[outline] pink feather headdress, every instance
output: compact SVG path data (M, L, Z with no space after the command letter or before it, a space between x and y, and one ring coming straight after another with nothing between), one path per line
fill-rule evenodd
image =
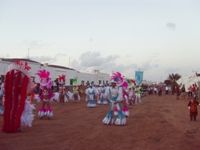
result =
M22 72L29 77L29 72L31 68L27 62L22 60L16 60L15 62L10 65L9 66L7 72L11 71L12 70L17 70Z
M44 69L45 70L39 70L37 74L40 78L49 78L50 73Z
M47 87L49 89L50 87L51 89L52 83L50 76L50 72L45 70L44 68L43 70L39 70L37 74L40 78L40 85L44 87Z
M119 86L123 86L121 87L126 88L128 87L128 82L126 81L124 76L119 72L116 72L112 74L111 79L112 81L117 82L115 83Z

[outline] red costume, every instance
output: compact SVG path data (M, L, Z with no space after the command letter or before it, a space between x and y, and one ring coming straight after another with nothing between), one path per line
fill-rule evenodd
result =
M20 130L21 122L21 117L25 107L25 102L28 91L29 90L31 86L31 82L28 72L30 69L30 68L27 63L27 62L22 61L18 61L14 63L16 64L11 64L9 67L7 74L6 72L5 81L5 106L3 124L3 131L5 132L12 133L16 132Z
M62 104L63 103L65 102L67 98L66 97L65 81L65 75L59 75L58 79L59 87L59 100Z
M188 107L190 111L190 118L191 122L192 120L196 121L196 117L198 113L198 111L197 107L199 104L199 102L194 99L193 99L188 103Z

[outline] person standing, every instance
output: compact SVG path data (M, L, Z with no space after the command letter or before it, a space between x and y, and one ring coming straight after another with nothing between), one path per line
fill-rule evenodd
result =
M28 63L24 61L19 60L14 63L10 65L9 66L8 70L5 77L5 83L4 87L5 91L4 114L3 123L3 128L2 130L7 133L13 133L21 131L21 126L24 125L29 125L31 126L33 119L32 109L32 105L28 105L26 102L27 95L32 91L32 86L33 84L29 75L29 71L31 68L28 64ZM24 116L26 116L27 120L23 120ZM30 108L30 111L26 111L26 110Z
M125 114L123 112L123 103L122 105L123 97L123 87L127 86L128 84L125 80L121 73L117 72L115 74L114 72L111 78L111 86L109 90L109 109L106 115L102 120L103 124L108 125L113 125L111 124L122 126L126 124L127 120Z
M190 115L190 120L192 121L196 121L196 118L198 114L198 111L197 106L200 105L198 101L196 101L196 100L193 96L193 99L192 97L188 104L188 107Z
M54 95L52 89L52 81L50 77L50 72L48 72L48 71L44 69L45 70L39 70L38 73L37 73L40 78L40 88L41 88L39 96L42 102L42 106L39 110L38 113L38 115L40 119L44 118L48 118L49 119L53 117L53 112L50 102Z
M96 97L96 91L95 87L92 86L94 85L90 84L88 88L86 90L86 95L87 107L92 108L96 107L96 102L97 104Z

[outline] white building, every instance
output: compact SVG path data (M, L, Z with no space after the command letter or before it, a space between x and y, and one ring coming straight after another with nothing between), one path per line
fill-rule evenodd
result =
M93 74L91 73L86 73L80 72L72 68L70 68L62 66L46 64L42 64L38 62L29 59L11 58L4 58L0 59L0 75L5 75L6 72L9 64L13 63L14 61L19 60L27 61L29 65L31 68L30 73L31 77L36 81L34 82L39 82L39 79L37 75L38 70L43 69L45 69L49 71L52 79L53 81L60 75L65 75L66 79L66 85L70 85L73 83L71 82L74 78L75 79L77 80L77 84L80 84L82 80L83 81L88 82L86 81L92 82L92 80L95 84L104 83L105 83L110 80L110 76L109 74L101 73L100 71L96 70L95 70Z

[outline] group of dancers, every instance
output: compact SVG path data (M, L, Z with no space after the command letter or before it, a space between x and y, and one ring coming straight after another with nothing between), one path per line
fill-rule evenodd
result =
M35 88L36 88L32 81L31 76L30 78L29 72L31 68L26 61L22 61L18 60L9 66L8 70L5 76L5 80L3 84L3 87L1 83L0 94L0 112L3 116L3 127L2 129L4 132L11 133L19 132L23 126L27 127L31 127L34 119L34 113L35 107L32 101L34 98L32 94ZM40 80L40 88L39 92L38 99L40 99L42 103L41 107L38 112L39 119L40 118L49 118L53 117L53 112L51 107L50 100L54 95L54 94L51 87L52 87L52 83L49 72L45 70L39 70L37 74L39 76Z
M17 61L10 65L8 70L5 76L5 81L3 86L1 86L0 93L0 111L3 115L3 131L11 133L20 131L22 126L26 126L31 127L34 119L34 113L35 107L33 103L32 103L35 98L42 104L37 113L37 114L40 119L51 119L53 116L53 110L51 104L53 100L59 99L59 102L66 102L66 95L70 93L66 92L65 83L65 76L58 76L59 88L59 92L54 92L52 87L53 83L51 77L50 72L44 69L40 70L39 69L37 74L40 79L40 83L35 86L32 81L29 72L31 68L26 61ZM110 84L103 84L96 87L93 82L86 85L82 84L79 86L74 86L73 91L73 98L78 100L85 99L87 107L92 108L96 107L98 104L109 105L109 109L102 121L104 124L109 125L113 124L118 125L125 125L127 121L127 117L129 116L128 105L133 103L136 94L133 93L133 89L129 85L127 81L121 73L117 72L112 75L112 78ZM37 94L33 95L34 91L37 91ZM4 104L2 101L4 95Z
M17 61L9 66L8 70L5 76L5 81L0 87L0 115L4 114L3 115L3 131L6 132L11 133L20 131L22 126L31 127L34 119L34 113L35 107L32 103L33 99L37 99L41 104L37 114L40 119L51 119L53 116L53 110L51 104L52 101L56 101L62 103L69 101L69 97L73 97L74 100L80 101L80 99L85 99L88 108L94 108L98 105L109 105L108 111L102 119L102 123L106 125L117 125L122 126L127 124L127 119L129 115L129 111L128 106L134 104L141 103L141 94L142 92L141 87L135 85L135 83L128 80L119 72L116 72L112 74L110 83L102 84L96 86L93 82L89 84L84 85L84 83L78 86L73 86L73 92L66 90L65 83L65 76L61 74L58 78L58 83L59 89L57 93L52 88L53 82L50 76L50 72L44 69L42 70L38 70L37 74L41 82L35 86L32 81L29 75L30 67L27 62L23 61ZM190 116L191 120L196 120L197 112L197 108L198 102L192 99L189 103L188 107L190 111ZM34 91L38 91L36 95L33 95ZM3 101L3 96L4 98L4 104Z
M86 90L86 95L87 106L93 108L97 106L97 104L109 104L109 109L102 121L104 123L102 124L110 125L114 124L115 125L124 125L127 123L127 119L129 115L129 112L128 105L132 105L136 103L140 103L141 101L141 89L138 85L134 90L135 83L132 83L128 82L126 78L119 72L116 72L112 74L110 85L108 84L97 86L96 87L93 83L89 84L87 89Z

